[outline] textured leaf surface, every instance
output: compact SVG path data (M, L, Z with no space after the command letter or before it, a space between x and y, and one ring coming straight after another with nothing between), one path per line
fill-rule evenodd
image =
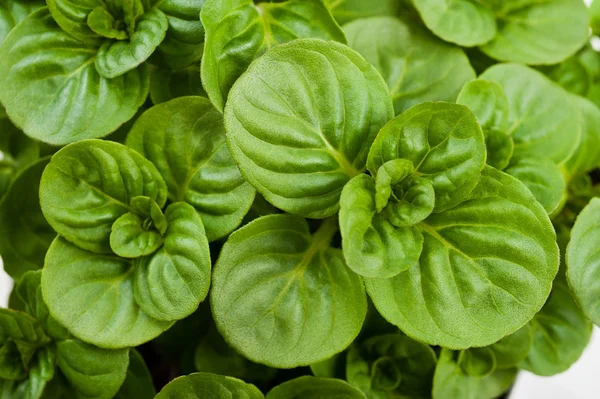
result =
M125 258L135 258L152 254L162 245L163 239L161 235L157 230L151 229L148 230L144 228L145 218L132 213L126 213L118 218L111 227L110 242L111 249L118 255Z
M82 43L70 36L58 27L45 8L30 15L12 31L0 50L0 88L0 99L12 121L30 137L55 145L62 145L79 140L106 136L132 117L145 100L149 89L149 75L145 66L114 79L105 79L98 74L94 66L97 46Z
M44 2L24 0L4 0L0 5L0 43L1 45L8 34L18 23L24 19L31 13L44 6Z
M305 39L278 46L254 62L232 89L225 112L225 121L229 147L244 176L270 203L285 211L307 217L323 218L338 212L341 189L350 179L364 170L369 148L378 131L393 114L392 105L384 83L378 72L356 53L344 45L312 39Z
M138 195L152 198L161 208L167 200L167 189L163 179L152 163L126 146L113 142L98 140L86 140L69 145L55 154L43 174L40 186L40 201L42 210L49 223L59 234L80 247L97 253L111 253L109 238L113 222L120 216L133 210L130 205L130 200Z
M465 83L475 78L475 74L466 56L462 50L439 40L423 29L405 20L389 17L378 17L358 20L344 26L344 30L348 39L348 45L365 57L384 77L393 100L396 114L400 114L414 105L427 101L455 101L458 94Z
M321 0L292 0L281 3L273 3L265 2L255 5L252 0L207 0L202 8L201 20L206 30L206 39L201 68L203 85L212 102L218 110L223 111L231 87L255 58L276 45L300 38L314 38L326 40L335 40L346 44L344 34Z
M227 147L222 115L216 111L207 99L199 97L183 97L155 106L147 111L137 120L126 141L127 145L134 149L154 163L166 182L169 193L169 198L173 201L184 201L194 206L202 218L209 241L221 238L233 231L241 222L254 200L255 191L251 185L244 180Z
M101 0L48 0L47 4L52 17L62 29L69 35L79 40L88 43L97 44L102 38L90 28L87 22L89 14L97 7L102 5Z
M307 223L303 219L289 215L273 215L259 218L233 233L224 246L214 271L211 304L217 327L228 343L248 359L260 363L283 368L287 368L314 363L325 359L345 349L357 335L364 320L366 312L366 298L360 278L347 268L341 251L329 247L332 236L336 231L335 220L329 219L313 237L309 232Z
M156 397L156 399L201 399L205 398L224 399L232 398L249 399L263 399L264 395L253 385L238 379L209 373L194 373L189 375L177 378L172 381L163 388Z
M308 376L303 376L286 382L272 389L266 396L267 399L299 399L303 398L324 399L365 399L366 397L361 391L342 380L336 379L323 378Z

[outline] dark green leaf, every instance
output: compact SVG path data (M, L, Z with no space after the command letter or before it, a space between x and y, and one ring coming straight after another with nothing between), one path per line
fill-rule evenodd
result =
M156 393L150 373L142 357L137 350L131 349L129 352L129 364L125 380L117 393L114 397L114 399L151 399L155 397Z
M199 70L200 68L198 64L194 64L186 68L174 71L167 69L158 69L153 72L151 79L150 96L154 104L163 103L178 97L189 96L201 96L206 97L206 94L201 84Z

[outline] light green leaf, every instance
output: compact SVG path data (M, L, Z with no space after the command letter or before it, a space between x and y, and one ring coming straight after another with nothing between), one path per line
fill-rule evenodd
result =
M0 203L0 249L4 270L17 280L25 271L40 269L43 265L46 251L56 234L45 219L42 213L39 202L39 185L43 170L49 162L49 158L43 158L22 171L14 180Z
M166 67L174 69L184 68L200 61L203 53L205 32L199 17L204 0L197 1L177 0L164 0L158 5L158 9L162 11L166 16L168 21L168 27L165 38L154 54L152 60ZM199 68L195 68L195 72L199 77Z
M165 204L167 197L167 190L164 180L152 163L133 150L121 144L100 140L85 140L65 147L55 154L43 173L40 185L40 201L42 210L49 224L62 236L79 247L98 253L111 253L109 239L112 225L118 217L134 210L130 205L131 198L142 195L152 198L161 208Z
M202 399L206 398L223 399L233 398L256 399L264 399L264 395L253 385L238 379L209 373L195 373L180 377L173 380L162 389L155 398L158 399Z
M569 58L563 62L554 66L550 66L547 70L543 70L550 78L568 91L584 97L589 93L593 84L594 77L592 72L578 54Z
M145 100L149 89L149 75L145 66L119 77L108 80L98 75L93 64L96 57L97 47L83 43L70 36L57 26L46 8L32 14L14 29L0 49L0 99L12 121L30 137L55 145L61 145L80 140L106 136L132 117Z
M346 352L340 352L327 359L310 365L310 369L315 377L334 378L345 379L346 357Z
M0 4L0 44L2 44L8 34L14 27L31 13L44 6L44 1L18 0L3 0Z
M199 97L181 97L153 107L142 115L136 122L128 136L126 144L153 162L166 181L169 193L169 198L173 201L184 201L192 205L200 215L210 242L230 234L239 225L251 206L255 193L253 187L244 180L227 147L222 115L216 111L207 99Z
M509 129L509 114L510 108L508 99L501 86L494 82L481 79L477 79L465 84L458 96L457 103L467 106L475 115L484 132L485 133L491 130L506 131Z
M292 0L281 3L263 2L255 5L252 0L207 0L203 6L200 16L206 31L206 39L201 68L202 81L205 89L213 104L219 111L223 111L229 92L234 84L255 58L274 46L300 38L313 38L336 41L346 43L344 34L321 0Z
M160 207L153 199L145 196L139 196L131 198L130 205L137 214L147 218L146 220L147 226L145 227L154 227L161 235L165 234L167 227L167 220Z
M533 343L533 330L531 327L531 323L527 323L524 327L505 337L496 343L488 347L493 352L497 369L506 369L518 367L520 362L526 358Z
M180 202L172 204L168 207L165 214L168 225L164 238L164 246L150 257L142 258L137 261L134 275L134 296L136 301L146 313L157 320L172 321L181 319L191 314L197 309L199 304L207 295L211 278L211 262L208 242L202 221L193 207L188 204Z
M328 219L314 235L310 234L306 220L290 215L273 215L259 218L233 233L224 246L213 273L213 287L211 291L211 306L217 327L228 343L245 357L255 362L281 368L288 368L314 363L328 358L346 348L358 334L366 314L366 298L361 279L346 267L341 250L330 248L330 242L337 231L336 219Z
M40 347L50 342L50 338L46 334L40 322L28 314L23 312L4 308L0 308L0 342L5 342L10 339L18 345L22 343L24 348L27 345Z
M503 89L508 99L510 107L508 133L512 136L515 145L514 154L520 158L526 157L547 158L559 164L569 159L576 149L581 139L581 129L578 113L570 99L570 95L539 72L522 65L512 64L501 64L492 67L482 74L480 78L497 82Z
M103 37L111 39L124 40L128 38L128 34L126 30L115 29L116 21L113 15L103 6L98 6L89 13L87 17L87 24L92 31Z
M482 174L478 185L462 203L444 212L430 215L425 222L418 225L424 237L423 251L418 262L405 272L387 280L367 279L365 283L368 292L380 313L409 336L426 343L456 349L489 345L514 332L526 324L543 305L550 291L552 281L557 273L559 256L554 230L545 211L525 186L515 178L487 166Z
M125 258L135 258L152 254L163 244L163 238L157 230L144 228L146 219L134 213L126 213L118 218L112 225L110 237L110 246L114 253Z
M147 315L135 301L133 292L134 266L133 261L113 256L95 254L81 249L59 237L50 246L42 276L42 292L51 314L75 336L89 343L106 348L120 348L136 346L155 338L174 323L156 320Z
M270 203L288 212L311 218L323 218L338 212L341 189L350 179L364 170L368 151L378 131L393 115L392 105L384 83L378 72L356 53L342 44L312 39L304 39L277 46L255 61L244 75L237 81L230 94L225 113L225 122L229 147L244 176Z
M590 26L594 34L597 35L600 33L600 1L596 0L593 0L590 5Z
M588 38L588 13L584 2L577 0L551 0L547 1L527 0L506 0L498 3L499 7L495 10L498 26L498 32L495 38L480 48L491 57L501 61L517 62L528 64L553 64L563 61L583 46Z
M397 0L373 0L366 2L363 0L325 0L324 2L340 25L344 24L353 20L378 16L394 16L398 15L401 8L400 2Z
M114 399L130 399L134 398L139 399L153 399L156 394L153 381L149 371L142 357L136 349L130 349L129 354L129 363L125 380L117 393L114 397Z
M393 188L407 178L414 172L414 168L412 162L402 159L394 159L383 164L378 170L375 179L376 196L375 196L377 212L381 212L385 208L389 201Z
M550 376L564 372L579 359L590 339L592 331L592 323L588 320L574 301L566 283L560 276L554 283L553 291L542 309L533 319L530 323L533 334L533 344L526 359L519 364L520 367L539 375Z
M477 184L479 174L485 165L486 154L483 133L474 115L467 107L448 103L424 103L416 106L394 119L381 129L369 153L367 168L374 176L380 167L388 161L401 158L411 161L418 176L431 181L435 191L435 205L434 212L440 212L457 204L470 193Z
M491 9L483 2L476 0L420 0L413 2L415 6L427 27L431 30L439 37L446 41L455 43L461 46L468 47L485 44L494 38L497 33L497 29L495 16Z
M136 21L135 30L127 41L114 41L106 42L99 48L95 62L95 66L98 73L103 77L109 79L118 77L136 68L148 59L164 39L168 26L168 21L166 15L158 9L154 8L146 12Z
M156 105L173 99L178 97L189 96L200 96L205 97L207 96L201 84L199 70L199 65L195 64L186 68L174 71L167 69L158 69L154 71L151 78L150 95L152 102Z
M580 115L580 119L582 126L582 137L579 146L569 160L564 164L562 168L570 181L575 175L588 172L600 165L600 109L592 102L579 96L573 95L571 98Z
M101 349L77 340L70 339L56 343L56 358L57 364L71 386L75 389L77 398L111 399L117 393L125 378L129 361L129 349L111 350Z
M462 373L468 376L481 378L489 376L496 370L496 360L494 354L489 347L485 347L481 348L471 348L461 351L457 359L457 364L461 370Z
M361 391L344 381L337 379L323 378L308 376L302 376L284 383L272 389L266 396L267 399L301 399L305 398L318 399L366 399L366 397Z
M497 370L490 375L482 378L468 375L463 372L457 361L460 352L453 351L446 349L442 349L435 373L433 387L433 399L459 398L464 399L494 399L500 396L508 390L514 382L518 371L517 368Z
M412 106L427 101L455 101L458 94L465 83L475 78L475 73L462 49L443 42L419 26L406 20L389 17L376 17L378 18L360 19L344 26L349 46L365 57L382 75L386 82L393 100L396 114L400 114Z
M579 215L571 232L571 240L568 245L566 254L567 270L567 278L575 299L585 315L596 325L600 325L600 246L597 239L600 235L600 198L593 198Z
M102 0L47 0L47 4L52 17L60 27L65 32L79 41L92 44L98 44L103 38L92 30L88 24L88 15L97 7L102 5Z
M566 184L562 174L558 167L551 161L546 159L528 158L520 158L512 161L510 166L506 170L507 173L515 177L525 184L535 197L549 214L553 212L559 205L566 191Z

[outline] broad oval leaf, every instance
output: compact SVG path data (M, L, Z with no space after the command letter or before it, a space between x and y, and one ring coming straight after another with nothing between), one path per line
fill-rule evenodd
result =
M167 200L167 190L164 180L152 163L128 147L117 143L100 140L85 140L65 147L55 154L43 173L40 185L40 202L42 210L48 222L60 235L81 248L100 253L111 253L109 238L113 222L122 215L133 210L129 201L136 196L144 196L152 198L161 208Z
M467 47L471 47L484 44L494 38L497 33L497 29L495 16L491 9L483 2L476 0L421 0L413 2L426 26L439 37L446 41L455 43L461 46Z
M324 2L329 9L336 20L340 24L344 24L353 20L378 16L394 16L399 15L402 8L401 3L397 0L373 0L366 2L363 0L325 0Z
M374 176L382 165L389 161L400 158L410 160L415 166L415 173L420 177L431 181L435 192L435 205L434 212L440 212L457 204L472 191L478 181L478 177L485 164L486 154L483 133L474 115L467 107L449 103L424 103L413 107L384 126L379 133L370 150L367 165L368 169Z
M95 32L91 29L87 22L89 14L97 7L103 5L102 0L47 0L47 4L52 17L64 32L80 41L93 44L97 44L102 38Z
M465 83L475 78L475 73L467 57L461 49L443 42L415 24L403 19L388 17L378 17L357 20L344 26L344 30L348 39L348 45L366 58L382 75L386 82L392 97L396 114L400 114L412 106L427 101L454 101Z
M338 379L307 376L302 376L286 382L272 389L266 396L267 399L299 399L303 398L320 399L366 399L366 397L361 391L344 381Z
M600 246L597 239L600 235L600 198L593 198L579 215L571 232L571 239L568 245L566 254L567 270L567 277L575 299L586 316L595 324L600 326Z
M514 140L514 155L520 158L525 157L547 158L559 164L568 160L576 149L581 139L581 127L579 121L579 114L571 101L568 93L540 73L523 65L513 64L500 64L490 68L481 75L482 79L494 81L502 87L508 99L510 107L508 132Z
M114 397L125 379L129 360L129 349L110 350L98 348L78 340L70 339L56 343L56 363L69 383L77 392L77 396L82 398L109 399Z
M588 172L600 165L600 109L593 103L586 99L576 95L572 95L571 98L577 109L580 115L582 126L582 134L581 141L578 148L567 162L561 167L570 181L575 175Z
M83 250L59 237L53 243L49 248L42 276L42 294L51 314L75 336L86 342L105 348L122 348L136 346L153 339L169 328L174 323L156 320L147 315L134 300L134 266L133 261L115 256L97 254Z
M211 262L208 242L201 218L191 205L180 202L169 205L165 213L168 225L164 238L164 244L156 253L137 262L134 274L134 294L136 301L146 313L157 320L172 321L181 319L191 314L197 309L199 304L207 295L211 279Z
M19 0L4 0L0 5L0 46L8 34L14 27L31 13L44 6L44 1Z
M12 278L17 279L26 271L40 269L43 265L46 252L56 234L45 219L40 207L39 194L39 187L42 174L50 158L44 158L25 169L14 179L0 203L0 251L4 269Z
M130 212L120 216L112 225L110 236L110 246L113 252L119 256L126 258L135 258L152 254L163 244L163 238L157 230L144 228L145 218Z
M259 218L233 233L224 246L213 273L213 285L211 293L211 306L217 327L228 343L244 356L252 361L280 368L288 368L314 363L328 358L346 348L358 334L366 314L366 297L361 279L346 267L341 251L329 247L332 236L337 232L336 219L328 219L314 235L310 234L306 220L290 215L273 215Z
M323 218L338 212L341 189L350 179L364 170L368 151L378 131L393 115L392 105L384 82L375 69L351 49L339 43L310 39L305 39L278 46L256 60L237 82L231 91L225 112L225 122L229 147L244 176L270 203L288 212L311 218Z
M180 97L187 96L198 96L207 97L200 80L199 65L195 64L189 67L178 70L158 69L152 73L150 91L150 98L155 105Z
M480 47L487 55L497 60L539 65L540 64L553 64L563 61L583 46L588 38L588 13L584 3L577 0L526 1L520 0L505 0L498 3L494 10L498 21L498 32L492 40Z
M451 209L430 216L419 227L425 238L420 261L404 272L388 280L365 279L367 290L379 312L409 336L428 344L457 349L489 345L514 332L526 324L543 305L549 294L553 280L558 270L559 255L554 230L546 212L524 185L515 178L487 166L483 172L478 185L464 201Z
M127 138L126 144L153 162L165 180L169 191L169 198L173 201L184 201L192 205L201 216L209 242L224 237L238 227L254 200L255 190L242 176L227 147L222 114L215 110L208 99L200 97L181 97L153 107L147 111L137 120Z
M108 79L112 79L122 75L136 68L150 57L165 37L168 26L168 21L166 15L158 9L154 8L144 13L136 22L135 30L127 42L123 40L117 41L108 41L103 44L98 51L95 61L95 66L98 73L103 77Z
M529 323L533 333L533 344L526 359L518 365L522 368L542 376L549 376L561 373L565 371L578 360L589 342L592 332L592 324L575 302L565 281L559 277L554 284L553 290L547 302L538 314Z
M129 363L125 380L117 393L114 397L114 399L129 399L133 398L140 399L153 399L156 395L154 384L152 377L147 367L143 358L137 350L133 348L129 350Z
M252 384L248 384L241 380L232 377L222 376L210 373L195 373L180 377L173 380L162 389L155 398L158 399L201 399L205 398L224 399L234 398L247 399L264 399L264 396L258 388Z
M203 86L212 102L219 111L223 111L229 93L233 85L255 58L274 46L300 38L313 38L336 41L346 43L344 34L321 0L291 0L277 3L263 2L255 5L252 0L207 0L203 6L200 16L206 31L206 38L201 68Z
M98 74L94 66L97 50L96 46L83 43L65 33L54 21L46 8L30 15L11 32L0 49L0 99L12 121L29 136L52 145L64 145L75 141L106 136L132 117L147 98L150 77L146 67L141 67L115 79L105 79Z

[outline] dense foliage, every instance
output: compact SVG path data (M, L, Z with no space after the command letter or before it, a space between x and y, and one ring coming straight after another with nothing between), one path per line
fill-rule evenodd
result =
M567 370L581 355L600 316L600 54L590 44L600 33L600 0L588 10L581 0L105 0L0 0L0 252L5 270L15 281L8 309L0 309L0 399L121 398L152 399L204 398L491 399L500 397L511 387L520 368L547 377Z

